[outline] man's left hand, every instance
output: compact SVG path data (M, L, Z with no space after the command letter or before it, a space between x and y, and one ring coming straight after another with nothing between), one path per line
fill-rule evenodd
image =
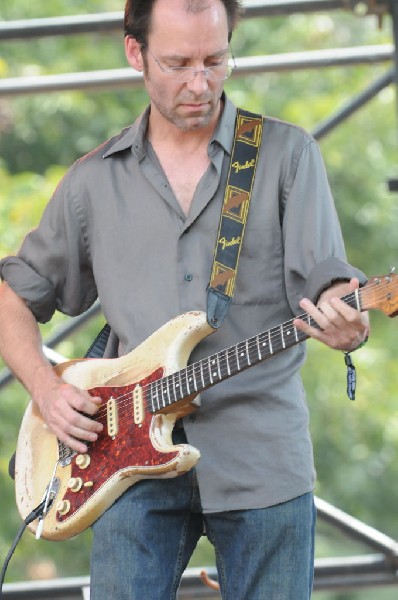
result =
M340 282L333 285L322 293L315 306L308 298L303 298L300 303L301 308L307 312L318 325L319 329L300 319L295 319L293 323L295 327L309 336L322 342L331 348L348 352L357 348L369 335L369 316L367 312L361 312L351 307L340 298L354 291L359 287L359 280L354 278L349 282Z

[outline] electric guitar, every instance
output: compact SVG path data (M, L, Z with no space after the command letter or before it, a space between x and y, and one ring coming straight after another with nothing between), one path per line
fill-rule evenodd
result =
M292 319L213 355L187 366L189 357L194 347L213 331L203 312L188 312L171 320L130 353L115 359L79 359L66 362L54 367L64 380L103 399L95 418L103 424L103 430L86 454L78 454L60 441L47 428L36 405L31 401L24 414L17 445L15 477L17 505L23 520L43 502L43 516L29 524L30 531L49 540L62 540L72 537L87 528L129 487L141 479L174 477L186 472L196 464L200 457L199 450L188 444L173 445L171 436L175 421L195 410L194 399L202 391L306 339L306 335L295 328ZM392 274L373 278L362 288L342 297L345 302L359 311L378 309L393 318L398 312L398 275ZM297 316L316 327L308 313Z

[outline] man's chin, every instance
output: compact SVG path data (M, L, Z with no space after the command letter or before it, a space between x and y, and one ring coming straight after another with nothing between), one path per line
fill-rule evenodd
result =
M176 120L176 124L182 129L186 131L193 130L201 129L207 127L211 121L214 115L214 110L209 110L205 112L201 111L188 115L180 115Z

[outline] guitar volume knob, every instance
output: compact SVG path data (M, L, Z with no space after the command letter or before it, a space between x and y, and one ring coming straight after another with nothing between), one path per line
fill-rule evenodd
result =
M57 511L61 516L68 514L68 513L70 510L71 505L69 500L61 500L57 505Z
M76 478L70 478L68 482L68 488L73 492L78 492L83 486L83 482L82 478L78 477Z
M76 465L81 469L86 469L90 464L91 460L89 455L87 454L79 454L76 458Z

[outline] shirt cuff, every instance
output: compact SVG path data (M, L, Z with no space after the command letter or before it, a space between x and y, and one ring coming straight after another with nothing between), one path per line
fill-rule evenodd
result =
M11 256L5 258L0 261L0 278L8 284L18 296L25 300L28 307L39 322L44 323L48 322L52 317L56 309L56 301L53 285L19 257Z
M307 280L303 296L308 298L315 304L322 293L332 285L340 281L349 281L354 277L358 278L361 287L367 283L367 278L363 272L340 259L336 257L331 257L314 266Z

